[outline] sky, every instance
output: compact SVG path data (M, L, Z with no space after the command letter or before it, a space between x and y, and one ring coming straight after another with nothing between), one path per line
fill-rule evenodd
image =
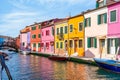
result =
M70 16L68 15L74 16L79 14L83 11L85 11L89 9L94 9L95 7L95 1L97 0L1 0L0 3L0 35L10 36L12 37L16 37L20 34L20 30L24 28L29 25L36 23L34 22L39 22L55 18L64 18Z

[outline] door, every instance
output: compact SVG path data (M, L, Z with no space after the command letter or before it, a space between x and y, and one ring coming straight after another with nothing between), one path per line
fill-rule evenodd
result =
M115 54L115 39L110 39L110 54Z
M38 53L38 44L36 42L36 50Z
M77 40L74 40L74 53L78 52L77 51Z
M105 53L105 39L100 39L100 53Z
M65 52L66 57L68 54L68 44L67 40L65 40L64 44Z
M65 47L65 51L66 53L68 47L67 43L68 45L67 41L66 39L64 45L65 43L64 47L65 45L64 49Z

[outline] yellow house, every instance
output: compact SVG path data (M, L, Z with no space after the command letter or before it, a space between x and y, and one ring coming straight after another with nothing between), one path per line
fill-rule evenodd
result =
M68 51L68 19L66 18L64 19L62 19L56 22L55 25L55 36L54 39L55 37L54 43L55 41L55 54L60 55L67 55Z
M69 44L68 53L69 55L74 56L78 55L79 56L84 56L84 26L83 28L84 20L84 15L82 14L75 16L69 18L68 21L68 27L69 25L68 30L69 34L68 35Z

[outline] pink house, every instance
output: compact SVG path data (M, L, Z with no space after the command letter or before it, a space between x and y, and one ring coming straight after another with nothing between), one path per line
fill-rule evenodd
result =
M55 23L57 19L53 19L51 20L50 20L42 22L41 27L41 52L51 54L49 53L54 53L54 23Z
M107 50L109 54L114 54L112 55L116 54L118 47L119 45L120 47L120 0L116 0L116 2L114 1L115 2L109 5L108 6L108 35L107 33L108 41L107 40L108 47L107 45L108 49Z

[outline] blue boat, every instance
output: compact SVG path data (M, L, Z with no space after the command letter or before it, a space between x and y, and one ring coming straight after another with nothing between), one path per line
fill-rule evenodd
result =
M102 68L116 73L120 73L120 61L108 59L105 59L101 58L103 59L99 58L94 58L94 60L97 64L98 66Z

